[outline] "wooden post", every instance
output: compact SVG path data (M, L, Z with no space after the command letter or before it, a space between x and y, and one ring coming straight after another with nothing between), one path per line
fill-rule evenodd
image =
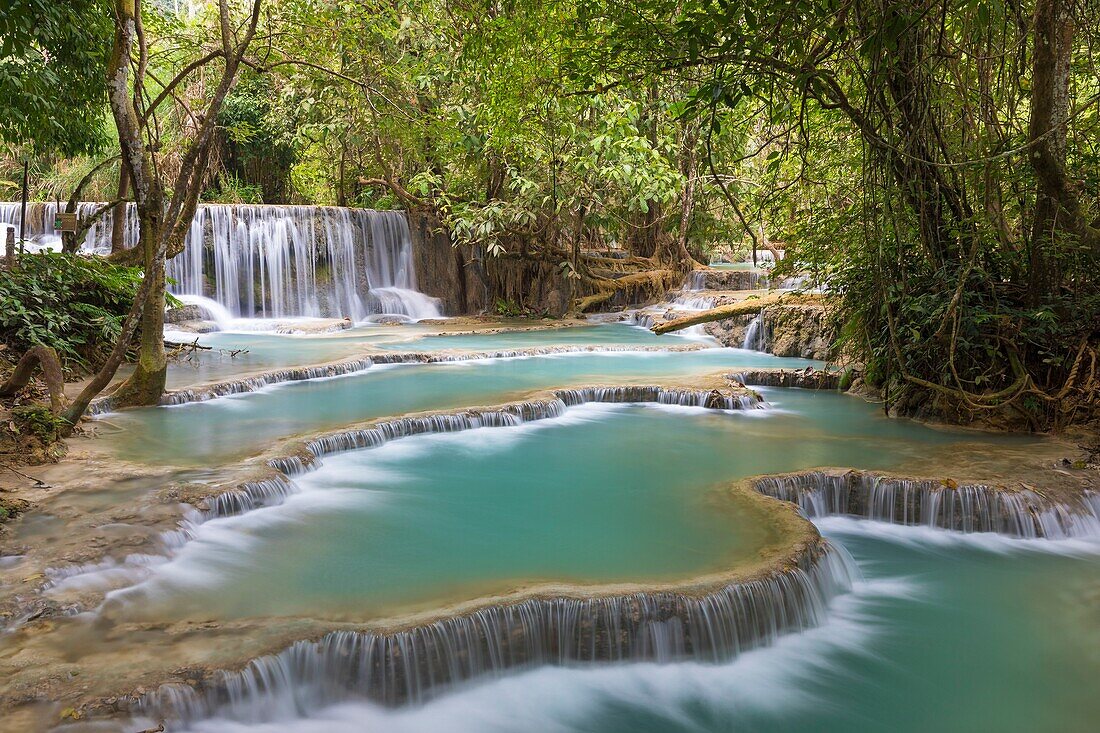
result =
M25 232L28 200L29 174L29 160L25 158L22 183L21 212L20 225L20 254L24 251L26 236Z
M6 268L9 270L13 270L15 266L15 231L14 227L5 227L6 236L5 249L6 254L5 258Z

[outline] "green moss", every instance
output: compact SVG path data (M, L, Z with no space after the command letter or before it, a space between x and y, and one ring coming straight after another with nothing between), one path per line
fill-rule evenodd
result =
M12 421L15 425L17 434L34 437L46 445L56 443L62 439L62 432L66 424L65 420L61 417L52 413L49 408L43 405L29 405L12 409Z

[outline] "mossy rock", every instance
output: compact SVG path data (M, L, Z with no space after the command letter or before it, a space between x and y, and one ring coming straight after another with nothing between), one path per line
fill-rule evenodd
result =
M35 465L58 461L66 451L63 435L65 424L63 418L52 413L48 407L36 404L13 408L0 425L0 457L11 463L26 465Z
M0 496L0 523L13 519L30 508L30 503L24 500L16 498Z

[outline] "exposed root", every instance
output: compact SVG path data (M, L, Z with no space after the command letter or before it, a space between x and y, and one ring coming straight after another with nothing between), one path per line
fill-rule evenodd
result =
M642 299L648 299L658 297L665 292L677 286L680 273L668 268L659 268L634 272L615 278L592 276L582 278L584 282L596 288L596 292L577 299L574 305L575 312L582 313L597 305L605 303L620 292L629 291L644 295ZM652 262L644 261L651 266Z
M28 349L19 360L11 377L0 386L0 397L12 397L29 384L36 367L40 369L50 397L51 411L55 414L59 414L65 406L63 371L57 354L53 348L39 345Z

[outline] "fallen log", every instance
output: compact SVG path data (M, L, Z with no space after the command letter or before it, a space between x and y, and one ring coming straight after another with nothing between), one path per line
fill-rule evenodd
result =
M709 310L699 312L677 319L656 324L650 330L659 335L701 324L721 320L734 316L758 314L764 307L781 304L822 304L821 295L812 294L773 293L759 297L752 296L736 303L719 306Z

